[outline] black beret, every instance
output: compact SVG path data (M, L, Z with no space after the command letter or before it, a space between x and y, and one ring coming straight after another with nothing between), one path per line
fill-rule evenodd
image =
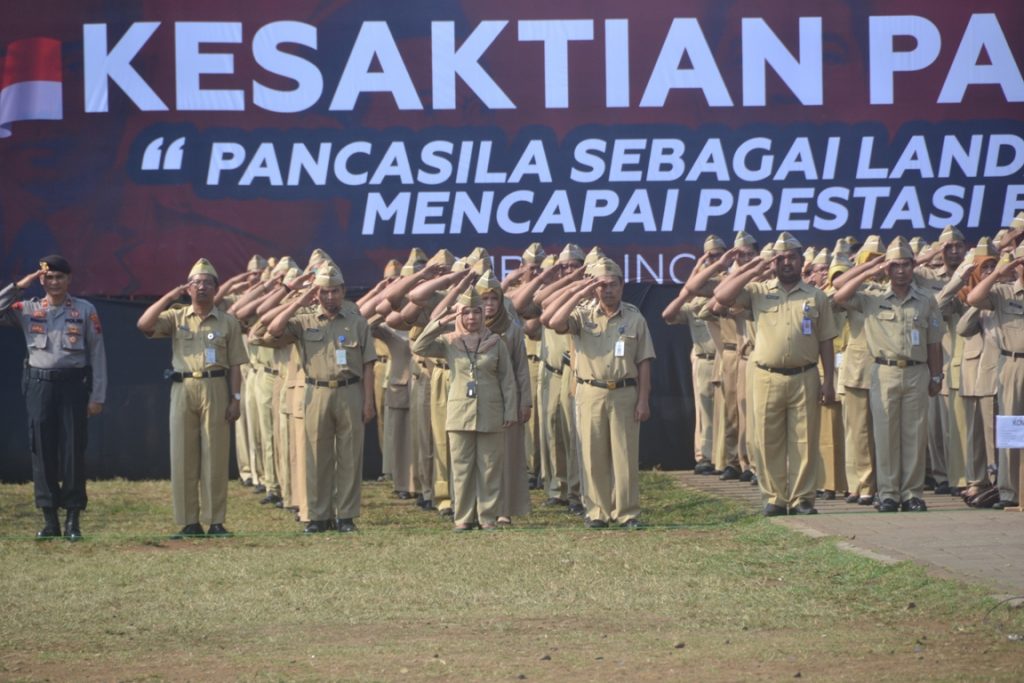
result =
M46 270L54 271L68 274L72 273L70 263L63 257L59 255L54 254L45 257L40 260L40 267Z

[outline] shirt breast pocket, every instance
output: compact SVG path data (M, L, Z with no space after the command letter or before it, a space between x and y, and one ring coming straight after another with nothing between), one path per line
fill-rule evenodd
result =
M44 333L36 333L31 335L29 342L30 348L43 349L47 348L48 342L48 336Z
M303 332L303 337L304 341L312 342L316 343L323 342L325 335L323 329L305 329Z
M780 308L779 303L763 302L756 306L753 311L756 323L760 325L776 326L779 322Z
M1016 302L1007 301L1002 304L1000 312L1001 323L1005 326L1012 327L1015 329L1020 329L1024 328L1024 306Z

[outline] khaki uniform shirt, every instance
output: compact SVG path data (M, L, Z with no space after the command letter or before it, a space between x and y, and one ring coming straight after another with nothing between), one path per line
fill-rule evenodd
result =
M239 321L215 306L206 317L202 317L189 305L171 307L161 312L150 338L172 338L172 369L181 373L201 372L217 369L226 369L249 362L243 342L241 327Z
M332 318L319 306L312 310L306 309L298 313L288 322L285 332L281 338L283 342L297 342L302 350L303 366L307 378L317 381L343 380L362 377L364 364L377 361L368 324L354 303L344 300L337 315Z
M699 317L700 312L708 301L708 297L695 297L683 305L678 314L671 320L666 322L671 325L689 325L690 333L694 352L703 355L716 354L716 347L706 320Z
M412 351L416 354L438 358L446 358L451 370L451 381L448 394L445 429L449 431L501 432L503 422L515 422L518 418L518 396L511 358L505 343L499 338L484 351L464 347L461 343L451 344L441 335L453 329L451 325L444 327L436 320L431 322L413 344ZM469 384L475 382L475 396L469 396Z
M568 323L568 333L574 336L576 354L575 366L578 377L583 380L615 381L628 378L636 379L638 374L637 367L641 362L655 358L654 350L646 320L634 305L622 301L618 311L610 316L606 315L600 306L577 307L570 316Z
M845 308L862 312L865 316L864 327L869 352L873 358L882 358L888 360L907 360L927 362L927 344L941 344L944 325L933 295L912 285L905 299L900 300L888 285L882 290L860 290L845 304Z
M1011 284L1003 283L995 284L992 288L989 295L979 308L994 311L998 321L1000 346L1002 350L1017 353L1024 353L1024 285L1018 280Z
M798 368L818 363L820 343L835 338L838 333L831 304L823 291L804 282L799 282L789 291L782 287L776 277L767 281L748 283L735 302L734 307L750 310L757 329L754 348L749 360L769 368Z

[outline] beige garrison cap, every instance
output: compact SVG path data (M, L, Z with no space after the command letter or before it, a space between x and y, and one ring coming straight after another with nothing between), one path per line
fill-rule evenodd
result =
M457 306L468 308L481 308L483 304L480 294L474 287L469 288L458 297L457 302Z
M502 294L501 284L496 277L492 270L486 270L477 281L474 286L477 291L481 294L492 292Z
M193 276L202 274L211 276L219 280L217 272L211 263L206 258L199 258L190 271L188 277L190 280Z
M752 235L742 230L735 234L733 246L736 248L749 247L754 247L756 244L756 240Z
M597 278L611 276L622 278L623 274L621 269L618 264L608 257L603 257L588 267L587 274L593 278Z
M386 264L383 271L383 276L386 278L396 277L401 273L402 265L395 259L390 259Z
M605 256L603 250L598 246L594 246L587 254L583 262L584 266L589 266Z
M341 272L334 263L329 263L318 269L314 282L315 286L323 288L330 288L339 287L344 285L344 280Z
M885 261L888 262L896 260L910 259L914 259L914 254L907 240L901 236L897 236L890 243L885 253Z
M581 262L585 260L585 255L582 250L577 244L569 243L563 248L558 257L558 262L577 261Z
M938 241L941 245L951 241L957 241L961 242L965 241L964 235L955 227L951 225L947 225L941 233Z
M705 254L717 251L726 251L727 248L725 243L721 238L716 235L710 235L705 240L703 244L703 251Z
M545 252L542 246L539 242L534 242L529 245L522 255L522 261L530 265L540 265L545 257Z
M802 245L789 231L782 231L774 244L774 250L779 253L795 249L803 249Z

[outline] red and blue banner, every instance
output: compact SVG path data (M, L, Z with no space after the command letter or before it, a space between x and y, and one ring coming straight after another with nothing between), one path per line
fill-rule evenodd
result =
M160 294L181 281L198 256L208 257L224 276L242 269L251 254L304 258L319 245L339 263L350 286L371 285L389 258L403 258L413 246L462 254L483 245L507 268L529 243L599 245L622 264L629 282L678 283L707 234L746 230L764 241L787 229L806 244L831 245L838 236L874 232L935 237L946 224L957 224L971 240L1005 225L1024 205L1024 4L1014 0L959 3L916 0L712 1L318 1L118 2L38 0L6 13L0 29L0 273L6 281L31 271L40 255L57 251L72 260L78 293L115 296Z

